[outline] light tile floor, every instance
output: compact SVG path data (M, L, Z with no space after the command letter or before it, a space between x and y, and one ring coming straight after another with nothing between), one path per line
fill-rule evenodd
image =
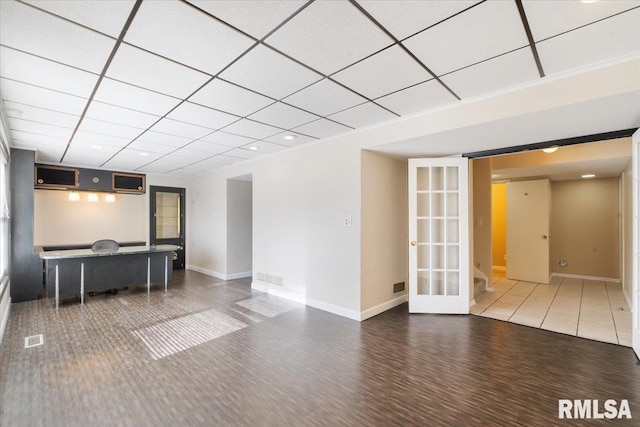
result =
M504 273L494 272L493 282L493 292L483 292L475 297L476 303L471 309L472 314L581 337L631 347L631 331L632 319L628 304L622 292L622 284L571 278L553 277L550 284L541 284L511 280L504 277Z

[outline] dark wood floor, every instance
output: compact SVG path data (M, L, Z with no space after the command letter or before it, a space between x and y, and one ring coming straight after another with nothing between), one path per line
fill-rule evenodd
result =
M617 421L623 425L640 425L640 369L632 349L474 316L409 315L404 305L361 323L250 290L248 281L223 282L191 271L177 272L167 295L158 287L147 296L145 289L89 298L84 306L69 300L57 312L50 301L14 304L0 351L0 425L5 426L86 426L90 425L149 426L207 425L212 426L246 426L332 425L371 426L580 425L558 418L558 399L628 399L634 419ZM43 333L45 345L24 349L25 336Z

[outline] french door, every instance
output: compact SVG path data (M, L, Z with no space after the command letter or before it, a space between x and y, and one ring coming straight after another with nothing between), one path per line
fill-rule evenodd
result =
M633 186L632 205L633 203L632 244L633 259L632 266L632 296L633 294L632 309L632 345L637 357L640 359L640 259L640 130L636 130L632 137L633 152L633 156L632 160L633 164L632 172L633 176Z
M185 269L185 188L150 186L150 245L168 244L179 245L182 249L175 251L173 255L173 270Z
M409 166L409 309L410 313L450 313L465 314L469 313L470 302L469 297L471 279L470 271L469 218L469 175L467 158L438 158L436 159L409 159Z

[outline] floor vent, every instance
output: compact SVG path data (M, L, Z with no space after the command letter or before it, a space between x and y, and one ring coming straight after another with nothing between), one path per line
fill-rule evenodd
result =
M44 344L43 334L40 334L36 335L25 337L25 348L29 348L39 346Z

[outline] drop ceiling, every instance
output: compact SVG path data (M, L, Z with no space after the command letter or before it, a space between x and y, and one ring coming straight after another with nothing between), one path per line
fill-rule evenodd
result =
M640 0L607 1L585 4L577 0L555 1L407 1L359 0L272 1L72 0L63 1L1 0L0 5L0 91L8 120L13 147L36 150L38 162L182 176L191 176L421 112L436 109L585 66L640 52ZM420 151L409 142L381 149L402 156Z

